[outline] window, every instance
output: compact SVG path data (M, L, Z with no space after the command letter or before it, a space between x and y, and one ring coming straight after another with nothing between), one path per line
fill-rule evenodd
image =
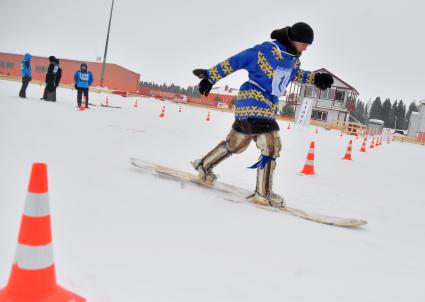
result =
M306 97L310 97L312 98L317 96L317 89L314 88L316 87L310 86L305 86L305 92L304 96Z
M47 67L43 66L41 66L37 65L35 71L36 69L36 72L42 73L46 73L47 71Z
M13 69L14 67L14 63L12 62L0 61L0 68L2 68Z
M343 91L336 91L335 96L335 100L337 100L343 102L344 100L345 92Z
M327 118L327 114L329 113L322 111L313 110L312 112L311 119L316 120L318 120L326 122Z
M335 96L335 90L333 89L326 89L325 91L321 91L320 98L323 99L328 99L333 100Z

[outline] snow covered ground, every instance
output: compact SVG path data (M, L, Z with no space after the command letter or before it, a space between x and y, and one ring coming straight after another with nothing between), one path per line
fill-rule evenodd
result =
M0 81L0 288L6 285L13 258L32 162L44 162L48 164L50 198L56 266L58 283L92 301L194 301L292 301L300 302L323 301L365 302L372 301L425 301L423 283L425 279L425 200L423 190L423 170L425 159L425 147L395 142L363 154L359 152L361 140L353 140L353 162L342 160L349 138L334 131L307 129L287 130L287 122L280 122L283 148L278 163L275 179L275 191L283 195L291 206L324 214L366 219L370 223L358 229L347 229L319 224L283 214L266 211L247 205L227 202L219 194L197 187L158 178L140 171L129 164L129 157L137 157L191 172L190 161L203 155L225 137L233 120L232 114L215 111L211 112L211 121L206 123L207 109L185 106L178 112L178 104L138 98L138 108L133 107L135 99L109 95L109 103L123 109L109 109L98 106L82 112L77 111L75 90L59 89L57 103L39 101L43 87L31 84L27 91L28 99L17 98L19 82ZM257 160L259 153L253 143L245 153L233 156L215 169L223 181L253 190L256 172L245 168ZM296 173L302 169L311 139L315 141L315 176L301 176ZM103 94L91 93L91 102L98 105L106 98ZM159 118L162 105L166 105L165 118Z

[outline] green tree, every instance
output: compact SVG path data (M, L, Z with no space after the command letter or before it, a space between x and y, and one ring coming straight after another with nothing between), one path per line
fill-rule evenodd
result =
M383 115L384 127L386 127L390 128L391 126L391 102L389 98L387 98L384 102L382 106L383 108Z
M281 113L284 115L294 116L295 115L295 111L293 107L293 106L288 103L286 103L283 107Z
M383 110L381 100L378 96L372 104L369 114L369 119L377 119L382 120L383 118Z
M393 104L392 104L390 116L390 123L389 128L396 128L395 122L396 120L396 114L397 110L398 102L396 99Z
M365 121L365 110L364 103L359 100L358 100L355 105L355 109L351 114L355 119L362 123L366 122Z
M396 124L396 128L399 129L407 129L406 124L406 107L403 102L404 101L400 100L397 106L396 113L397 119Z

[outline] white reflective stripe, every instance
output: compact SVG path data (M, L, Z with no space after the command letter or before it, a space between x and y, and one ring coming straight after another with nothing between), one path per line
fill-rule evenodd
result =
M305 165L308 165L313 166L314 162L314 160L306 160Z
M279 51L282 51L278 45L273 41L270 41L270 43L274 45Z
M314 148L309 148L309 153L312 154L314 153Z
M49 207L49 200L48 193L32 193L28 192L27 195L23 214L27 216L36 217L40 217L47 216L50 214Z
M22 269L33 270L43 269L48 267L54 264L53 253L53 247L51 243L47 245L39 246L31 246L18 243L15 255L15 262L18 267Z
M252 80L249 80L250 83L256 86L262 90L262 91L266 91L263 87L256 82Z

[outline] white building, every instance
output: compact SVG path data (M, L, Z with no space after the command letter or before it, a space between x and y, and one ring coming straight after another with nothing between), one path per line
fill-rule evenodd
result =
M407 135L411 137L415 137L419 135L423 136L425 132L425 99L420 102L419 108L419 112L412 112L409 122L409 125Z
M308 98L312 99L313 103L311 119L329 123L341 122L348 121L350 111L354 110L356 100L359 94L356 89L341 79L327 70L323 68L315 71L316 72L325 72L329 73L333 76L334 82L331 88L321 92L319 89L312 85L303 84L303 85L292 83L287 91L286 96L283 100L285 102L295 106L295 110L298 111L304 98Z

